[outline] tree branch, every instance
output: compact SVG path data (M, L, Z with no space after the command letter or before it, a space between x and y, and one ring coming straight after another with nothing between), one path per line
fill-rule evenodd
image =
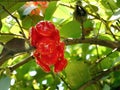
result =
M78 44L83 43L93 44L98 45L104 46L109 48L113 49L117 48L117 51L120 51L120 42L118 41L117 41L103 40L95 38L87 38L83 40L83 39L78 38L74 39L71 39L67 38L69 39L64 39L65 44L68 45Z
M20 62L14 65L9 67L9 68L11 71L11 72L16 69L28 62L34 58L31 56L30 56L26 58Z
M0 35L4 35L13 36L17 36L22 37L22 35L19 35L11 33L0 33Z
M23 36L26 40L27 42L27 38L23 30L21 25L20 24L19 20L16 18L18 17L16 17L9 12L1 3L0 5L4 11L6 11L11 17L15 19L20 28L21 32Z
M86 87L90 86L90 85L95 83L103 77L104 77L111 73L111 72L120 70L120 64L118 65L117 65L105 71L102 71L98 76L94 77L90 80L83 84L79 89L80 90L85 90Z

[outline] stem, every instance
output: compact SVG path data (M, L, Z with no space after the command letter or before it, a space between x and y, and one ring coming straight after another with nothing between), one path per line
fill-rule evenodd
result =
M64 83L69 89L70 90L72 90L71 86L69 85L63 77L58 74L57 75Z
M33 59L33 58L34 57L30 56L26 58L22 61L14 65L9 67L9 68L11 71L11 73L14 69L15 70L26 63Z
M83 43L93 44L98 45L104 46L112 49L118 48L117 51L120 51L120 42L116 41L104 40L99 39L95 38L85 38L84 40L79 38L73 39L69 38L71 39L67 38L69 39L64 39L65 44L68 45L78 44Z
M19 26L22 34L25 39L27 40L27 37L26 37L21 25L20 24L20 23L17 18L18 17L16 17L9 12L1 3L0 5L4 11L6 11L9 15L15 19Z
M75 7L71 6L73 5L63 3L59 3L59 5L60 5L73 9L75 9Z
M21 38L21 35L14 34L10 33L0 33L0 35L7 35L16 36L20 36Z
M105 55L101 58L96 61L96 64L100 63L100 62L109 56L114 52L117 51L117 48L116 48L111 51L111 52L106 55Z
M114 11L111 6L109 2L107 2L107 3L113 14L114 14Z
M120 64L118 65L117 65L111 68L106 70L107 71L102 71L98 76L94 77L90 80L83 84L79 89L80 90L85 90L85 88L97 82L99 82L97 81L101 79L101 78L106 76L112 72L117 71L119 71L120 69Z
M98 47L99 46L95 45L97 54L97 58L100 59Z

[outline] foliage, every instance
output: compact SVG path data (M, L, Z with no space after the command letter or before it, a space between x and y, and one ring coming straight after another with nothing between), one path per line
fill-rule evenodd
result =
M10 90L18 90L16 89L23 90L60 90L120 90L120 74L120 46L119 42L120 36L120 9L119 11L120 5L120 0L81 0L81 5L87 12L87 20L85 20L83 24L84 30L81 24L73 18L73 13L75 9L75 5L77 0L53 0L55 1L50 0L46 3L35 3L23 2L19 0L6 0L4 1L0 0L0 52L1 50L0 59L0 87L4 90L8 90L10 87ZM61 72L56 74L52 70L50 73L46 73L36 64L35 59L31 56L34 48L30 46L29 39L29 31L31 27L36 25L40 20L44 20L51 21L56 27L60 33L61 41L64 41L66 45L65 53L65 58L67 59L68 63L67 67ZM14 40L14 43L10 44L12 46L9 46L6 44L15 38L22 38L25 42L19 45ZM83 29L86 33L85 39L81 39L82 33ZM16 49L10 47L15 47L16 46L18 51L15 51ZM24 47L24 50L22 50L18 47ZM8 56L7 60L3 60L7 58ZM16 52L10 52L14 51Z

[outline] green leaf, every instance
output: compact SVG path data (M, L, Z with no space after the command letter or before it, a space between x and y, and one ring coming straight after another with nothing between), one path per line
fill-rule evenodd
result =
M120 0L116 0L118 1L116 3L119 8L120 6Z
M1 5L2 5L11 13L18 9L19 8L25 3L23 2L15 2L8 1L4 2L0 2ZM0 5L0 16L1 18L5 18L8 14L7 12L6 14L6 11L2 9L2 7Z
M117 6L114 0L102 0L100 1L102 5L103 6L107 9L111 9L109 8L112 7L112 9L116 9L117 7Z
M28 16L24 17L24 19L22 21L22 25L25 29L29 30L30 27L36 25L36 22L37 24L40 20L44 20L42 19L44 18L38 15L31 15L33 16Z
M62 2L68 3L73 2L77 0L61 0L61 2Z
M107 34L103 35L99 35L99 39L109 40L113 40L113 38L109 35L105 35Z
M11 79L7 76L2 76L0 79L0 88L3 90L8 90L10 87L10 83Z
M78 88L83 84L90 79L90 77L89 68L87 64L86 64L82 61L77 61L73 60L70 62L69 63L65 70L67 78L67 80L72 87L73 89L77 89Z
M109 2L110 7L112 7L112 9L116 9L117 7L117 6L114 0L107 0L108 4Z
M94 5L86 5L85 8L89 10L89 11L93 13L98 11L98 7Z
M73 12L73 9L60 5L59 5L56 10L54 14L53 15L54 17L64 19L68 19L72 17L71 13Z
M76 38L80 37L81 32L80 25L77 21L73 21L69 22L67 24L63 25L61 29L60 28L60 32L61 36L66 37Z
M57 7L56 4L58 3L55 1L51 2L50 1L48 8L46 10L44 19L46 20L50 20L50 19L55 11Z
M93 28L93 22L90 20L86 20L84 23L84 28Z
M0 35L0 42L4 42L5 43L15 37L12 35Z
M112 20L116 20L120 19L120 9L118 9L110 18L109 20L112 21Z

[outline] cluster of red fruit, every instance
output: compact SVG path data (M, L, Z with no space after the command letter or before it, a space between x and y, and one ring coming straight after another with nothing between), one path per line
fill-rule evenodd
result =
M31 28L30 33L30 41L32 46L36 48L34 52L34 56L36 60L37 64L39 64L44 71L46 72L50 72L51 66L54 66L54 72L58 73L59 72L63 70L66 66L67 65L67 61L64 57L64 48L65 44L62 42L60 42L60 37L59 32L51 22L47 21L40 21L40 22L36 24L36 26Z

